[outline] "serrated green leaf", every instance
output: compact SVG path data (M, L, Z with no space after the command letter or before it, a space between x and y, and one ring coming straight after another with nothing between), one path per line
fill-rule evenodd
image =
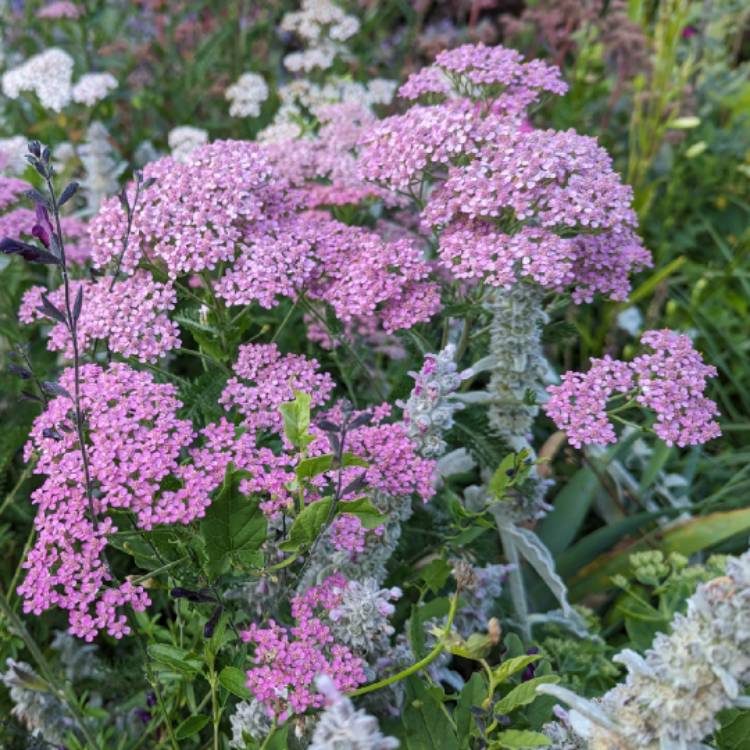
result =
M243 670L233 666L226 666L221 671L219 675L219 683L229 692L243 700L252 700L252 692L246 687L247 675Z
M233 562L240 563L244 566L255 564L260 549L266 538L267 522L255 497L242 495L238 486L247 473L235 471L231 465L227 469L223 485L207 510L201 522L201 532L205 541L206 553L208 557L208 574L214 577L226 571Z
M305 448L314 438L309 434L311 395L296 390L294 401L281 404L279 408L283 418L285 435L292 445L301 449Z
M490 480L488 487L491 496L497 499L502 498L509 483L510 483L513 475L508 472L512 472L516 462L516 455L512 453L505 457L496 470Z
M438 593L451 575L452 567L447 561L441 558L436 558L423 568L419 569L419 576L434 593Z
M296 475L299 480L310 479L324 473L330 469L333 463L334 457L332 454L324 454L324 455L307 458L300 461L295 470Z
M209 722L209 717L205 715L197 715L190 717L184 721L176 728L175 733L176 739L181 740L191 737L201 731Z
M521 683L500 699L495 707L495 712L505 715L509 714L516 709L532 702L537 698L536 689L538 685L548 683L553 684L559 682L559 677L552 675L537 677Z
M294 551L313 543L325 525L331 511L332 498L328 497L316 501L306 506L295 518L289 533L289 538L279 546L285 551Z

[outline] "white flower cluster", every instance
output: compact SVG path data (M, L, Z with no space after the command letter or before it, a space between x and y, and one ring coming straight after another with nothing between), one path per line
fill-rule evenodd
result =
M241 75L237 81L227 88L225 93L226 99L231 102L229 112L232 117L255 117L259 116L263 102L268 98L269 90L264 78L256 73L249 72Z
M10 175L19 175L23 173L28 165L28 161L24 158L27 151L28 140L24 137L20 136L12 136L8 138L0 139L0 158L4 159L3 171Z
M672 623L671 634L658 634L644 657L627 649L614 658L628 668L627 678L597 701L588 701L559 686L542 686L540 691L554 696L570 705L569 720L574 733L585 740L587 750L698 750L704 748L703 740L718 728L717 713L733 707L747 707L750 702L741 692L750 682L750 551L739 558L729 558L725 575L700 585L688 602L686 613L677 615ZM558 743L555 750L562 750L566 745Z
M87 130L84 143L78 148L78 154L84 169L84 177L81 181L82 192L87 202L86 214L92 215L96 213L104 200L117 192L119 188L119 177L125 169L127 165L119 159L110 141L109 133L106 128L101 122L96 121L91 124Z
M361 709L356 710L351 700L339 694L328 676L320 676L317 681L318 690L327 697L329 704L322 714L315 728L308 750L394 750L399 747L399 742L394 738L385 736L381 733L376 719Z
M59 746L63 744L65 734L74 727L74 722L67 712L65 706L50 692L48 684L40 678L28 664L9 658L6 663L7 669L4 673L0 672L0 680L9 690L11 700L14 706L11 712L26 728L34 737L40 737L49 744Z
M357 18L348 14L338 5L330 0L303 0L300 11L285 14L281 23L281 30L298 35L307 44L307 49L291 53L284 58L284 64L291 72L308 72L317 68L326 69L331 66L336 56L346 50L341 43L358 33L360 26Z
M346 586L341 593L341 602L330 613L333 634L337 641L345 644L360 656L382 656L388 650L394 629L389 620L396 609L391 602L400 598L402 594L401 590L395 587L390 589L380 588L378 582L370 577L360 581L352 580L347 582Z
M70 103L73 68L73 58L63 50L56 48L51 48L30 58L20 65L5 72L2 78L2 92L11 99L16 99L24 92L32 92L36 94L44 108L58 112Z
M306 116L306 111L316 115L321 108L332 104L347 103L357 104L370 111L374 105L385 105L391 102L395 94L397 83L391 80L376 78L365 84L338 77L329 80L321 85L305 79L297 79L279 88L278 93L281 100L281 105L274 118L273 122L258 135L259 140L278 142L298 138L303 135L302 123Z
M74 62L72 57L62 49L51 48L28 59L20 65L5 72L2 78L2 89L4 94L11 99L18 99L22 92L35 92L43 108L58 112L71 103L71 101L91 106L107 96L110 91L117 87L117 81L110 73L92 73L83 75L74 86L72 82Z
M108 73L91 73L84 74L72 88L72 98L74 102L87 105L92 106L107 96L109 92L117 88L118 83L115 77Z
M193 151L208 142L208 134L205 130L191 126L180 126L171 130L168 134L168 143L173 158L179 162L186 162Z
M454 413L465 406L452 398L461 384L470 374L471 370L460 373L454 360L455 346L451 344L437 354L425 354L422 370L408 373L415 381L415 386L406 402L397 404L404 409L404 421L407 426L408 433L421 455L431 458L437 458L445 453L446 445L443 435L452 428L454 421Z
M490 331L490 352L496 360L488 388L493 398L489 411L490 426L516 451L528 446L528 438L533 420L539 408L526 403L526 395L529 391L540 400L545 395L544 384L549 368L542 351L541 340L542 326L546 321L546 316L542 308L543 291L538 287L528 284L517 283L507 289L498 289L492 295L489 305L493 316Z

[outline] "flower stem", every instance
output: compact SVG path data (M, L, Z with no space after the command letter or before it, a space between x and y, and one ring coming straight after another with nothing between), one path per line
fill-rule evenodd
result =
M400 681L425 668L437 658L445 649L445 640L450 634L457 609L459 594L459 590L457 589L452 599L446 625L443 634L443 639L421 660L402 671L396 674L347 693L348 697L355 697L372 692Z

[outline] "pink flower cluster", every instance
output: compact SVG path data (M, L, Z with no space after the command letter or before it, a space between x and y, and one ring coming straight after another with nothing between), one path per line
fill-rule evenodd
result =
M456 277L483 280L494 286L508 285L524 275L558 292L572 285L575 302L590 301L596 291L624 300L629 290L628 274L652 263L649 253L643 248L633 229L638 223L631 206L632 192L613 170L610 156L591 138L578 135L573 131L521 130L512 121L497 129L498 138L484 146L481 157L464 166L450 168L447 178L432 194L422 217L425 224L431 227L448 226L440 242L440 258Z
M362 135L359 168L363 178L385 185L393 190L408 193L417 191L427 172L435 172L452 163L460 157L479 156L486 132L479 132L483 111L482 106L465 99L451 100L437 106L413 106L405 114L388 117L378 122Z
M348 150L361 127L351 123L345 128L341 116L324 122L323 131L332 143L323 140L320 146L304 144L263 145L236 141L220 141L197 149L184 164L167 157L146 166L144 178L156 180L144 191L134 218L128 248L122 259L122 271L131 275L142 260L164 266L170 278L218 269L224 274L211 283L216 294L230 306L256 303L271 309L284 297L297 300L302 293L331 305L341 322L370 321L388 332L428 320L440 307L439 286L430 280L430 269L418 245L405 241L387 242L371 231L332 220L325 212L304 212L305 206L319 203L309 197L320 188L342 189L349 201L380 190L363 186ZM117 199L106 202L90 226L93 262L98 268L113 263L120 253L127 219ZM338 202L328 193L317 196L326 202ZM321 177L332 182L326 186L314 181Z
M318 372L318 363L315 359L307 360L304 356L291 354L282 356L276 344L248 344L240 347L238 358L233 367L236 376L230 379L219 400L228 410L235 406L244 417L243 425L253 430L267 430L281 431L283 423L279 407L282 403L294 400L294 390L311 394L311 407L322 406L329 398L335 385L329 374Z
M488 47L482 44L475 45L467 44L450 50L446 50L437 55L433 66L426 67L411 75L399 91L399 95L408 99L416 99L424 95L450 96L454 95L478 98L493 98L493 110L508 114L521 113L530 105L538 100L544 92L560 95L564 94L568 87L562 79L558 68L537 60L525 63L521 54L515 50L500 46Z
M372 409L373 419L369 425L360 427L347 434L345 450L364 459L368 464L365 473L365 485L368 489L397 497L418 496L425 504L435 495L433 482L435 473L435 461L417 456L404 422L385 422L391 416L391 404L383 404ZM363 469L356 467L350 467L344 470L344 485L354 479ZM311 445L312 449L321 449L328 442L322 434ZM325 414L326 419L337 421L340 411L338 407Z
M238 250L247 249L246 241L257 231L273 225L285 211L287 185L271 168L261 146L255 143L239 141L218 141L195 150L184 164L167 157L146 165L143 177L156 180L143 194L133 221L128 248L122 260L122 271L132 273L142 258L164 265L170 277L214 269L219 263L233 261ZM90 225L93 262L98 267L106 267L121 253L127 218L117 198L106 201ZM131 185L131 204L135 190Z
M55 0L39 10L36 15L41 19L77 19L80 15L80 11L76 4L67 0Z
M616 435L607 413L607 403L614 393L622 394L655 412L654 433L668 444L681 447L703 443L719 436L721 432L715 417L719 414L716 404L704 396L707 379L717 375L716 369L704 363L687 336L666 329L643 333L641 343L654 349L637 357L631 362L622 362L609 357L591 360L591 367L587 373L570 372L563 374L560 384L548 388L551 397L543 408L560 429L565 431L575 448L587 444L604 444L616 442Z
M103 554L107 536L117 530L105 513L111 509L126 510L134 514L138 527L147 530L158 524L187 523L203 515L216 485L212 478L192 465L181 463L182 454L195 438L190 422L176 417L180 405L172 385L155 383L149 374L133 370L123 364L113 364L105 370L93 364L81 367L81 406L85 413L89 466L94 492L93 505L98 521L93 523L85 490L84 469L75 426L71 420L71 402L65 394L54 398L34 423L24 458L39 457L34 471L47 477L31 498L39 508L35 522L37 539L23 566L28 572L18 592L24 596L24 611L37 614L56 605L69 611L70 632L89 641L102 629L117 638L129 633L125 615L118 610L126 603L141 611L150 603L143 589L127 582L107 586L113 579ZM74 391L73 370L65 370L59 382L69 393ZM163 490L162 483L169 476L178 487Z
M330 542L334 549L347 552L352 556L364 551L369 533L375 536L383 536L384 530L382 526L370 530L364 527L358 517L349 513L342 513L336 517L331 525L330 536Z
M436 64L413 75L401 90L408 99L428 94L452 97L432 106L414 105L405 114L387 118L373 125L362 137L359 164L362 176L413 198L421 211L422 230L439 234L439 262L453 277L496 286L510 286L524 276L554 291L571 290L575 302L591 301L597 292L623 300L629 291L629 275L652 263L635 232L637 220L631 206L632 192L613 170L611 159L595 140L570 131L537 130L523 119L524 110L544 92L562 94L566 89L557 69L535 60L526 64L517 52L503 48L466 45L437 55Z
M176 305L176 293L171 285L156 282L146 271L137 271L134 275L113 283L110 276L101 277L94 281L84 280L71 282L71 295L74 300L79 288L83 286L83 304L78 323L78 347L83 350L92 346L95 341L106 341L109 348L125 357L133 357L143 362L155 362L167 352L181 345L179 328L167 315ZM19 319L27 325L37 320L48 320L40 309L43 287L34 286L25 292L19 312ZM63 351L68 359L73 356L70 332L64 324L56 322L51 331L48 346L51 351ZM64 288L60 287L48 295L51 302L59 309L64 310Z
M249 476L240 483L240 491L246 495L260 495L260 507L266 516L273 518L293 504L293 497L287 485L295 479L292 457L284 453L278 455L269 448L257 446L255 432L238 428L223 417L218 422L210 424L201 431L203 446L191 449L191 457L196 469L210 477L217 486L221 482L230 463L237 469L248 472Z
M371 231L342 224L321 213L306 213L254 238L244 253L215 285L216 292L230 304L245 305L255 301L266 307L276 306L279 295L295 299L304 291L309 299L324 301L331 305L338 319L345 323L356 321L378 321L388 333L427 320L440 309L439 287L429 279L430 269L417 245L407 240L387 242Z
M0 175L0 210L3 210L11 206L21 199L25 191L30 189L31 186L23 180L16 178ZM0 155L0 170L5 166L5 160Z
M367 109L353 101L316 107L315 113L321 123L317 137L265 144L265 152L275 169L294 186L294 196L305 206L309 208L355 204L372 197L379 198L389 205L397 202L393 195L378 186L363 181L358 171L355 151L363 132L374 124L376 117Z
M247 685L257 700L265 706L270 716L283 723L292 715L303 713L309 709L323 707L325 699L315 688L315 678L326 674L340 692L350 691L366 681L363 660L353 654L349 648L335 641L331 631L330 620L331 611L339 604L342 590L347 580L337 574L292 599L292 615L296 624L288 628L270 619L265 628L254 624L242 634L243 640L254 645L254 667L247 672Z

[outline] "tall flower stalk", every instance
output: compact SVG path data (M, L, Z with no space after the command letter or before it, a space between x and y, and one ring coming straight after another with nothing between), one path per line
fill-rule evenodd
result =
M36 212L37 222L32 233L51 253L44 253L49 257L46 261L43 256L38 256L45 262L51 262L59 267L64 291L64 310L60 310L51 303L45 294L42 298L44 313L53 319L64 324L70 333L74 373L74 391L72 395L59 385L50 383L46 385L53 395L63 395L71 398L74 408L74 421L83 468L86 498L94 530L98 531L98 520L95 508L88 452L85 437L85 417L81 404L81 355L78 338L78 322L83 304L83 287L79 286L74 300L72 292L60 214L61 207L75 195L78 189L77 182L70 183L58 196L53 182L54 168L50 161L51 151L36 141L31 141L28 146L27 159L43 179L47 195L33 191L29 192L36 202ZM54 223L54 227L50 220L50 212Z

